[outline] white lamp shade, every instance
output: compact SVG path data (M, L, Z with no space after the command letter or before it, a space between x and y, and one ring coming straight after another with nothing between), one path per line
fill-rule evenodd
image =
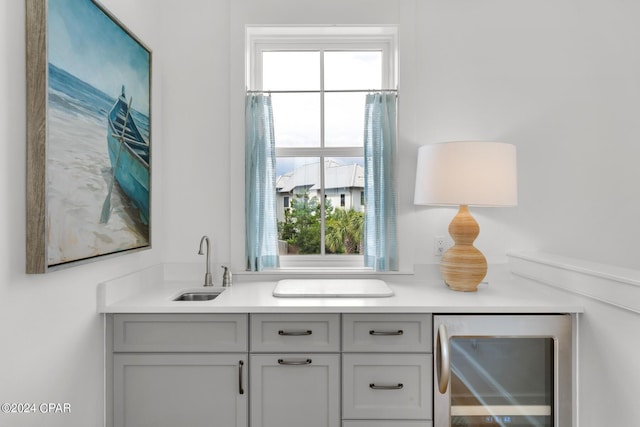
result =
M497 142L485 142L465 141L431 144L420 147L418 154L414 203L418 205L464 205L487 206L517 206L517 170L515 145Z

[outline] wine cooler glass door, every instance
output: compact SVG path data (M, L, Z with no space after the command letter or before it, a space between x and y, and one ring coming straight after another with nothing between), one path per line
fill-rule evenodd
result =
M514 319L510 317L488 316L499 322L498 329L488 324L484 332L477 330L478 325L465 329L459 315L453 323L438 319L436 337L436 426L467 427L552 427L557 426L558 410L558 369L566 369L566 365L558 366L559 343L556 330L530 332L530 327L510 330L509 323Z

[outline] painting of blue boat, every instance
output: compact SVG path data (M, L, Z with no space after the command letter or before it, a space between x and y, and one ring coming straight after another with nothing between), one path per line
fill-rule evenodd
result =
M108 149L112 171L112 178L116 180L120 188L139 210L140 218L144 224L148 224L149 218L149 144L145 141L130 112L131 102L127 102L124 85L122 91L108 115L108 131L107 135Z
M152 216L151 207L151 51L96 0L46 0L47 21L46 166L45 234L46 238L46 270L64 268L78 264L150 248Z

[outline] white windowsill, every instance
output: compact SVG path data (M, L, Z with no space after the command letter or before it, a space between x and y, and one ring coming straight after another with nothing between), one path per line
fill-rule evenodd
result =
M273 277L280 276L286 277L293 276L303 277L310 276L327 278L336 277L342 277L346 276L354 278L356 277L371 278L382 276L412 276L416 273L412 271L388 271L382 272L367 268L334 267L330 268L326 267L325 268L301 267L290 267L286 268L269 269L260 271L239 271L232 273L236 276L256 277L261 276Z

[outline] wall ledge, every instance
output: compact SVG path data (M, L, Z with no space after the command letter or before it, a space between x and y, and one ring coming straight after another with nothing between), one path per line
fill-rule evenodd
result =
M613 306L640 314L640 271L542 252L526 252L522 253L507 253L512 274L529 279L575 294L587 297Z

